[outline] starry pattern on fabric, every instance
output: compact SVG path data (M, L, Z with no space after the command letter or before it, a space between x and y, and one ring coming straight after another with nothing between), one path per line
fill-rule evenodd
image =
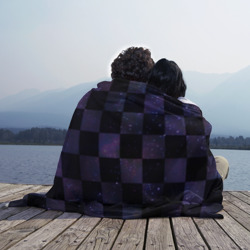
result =
M222 217L218 213L222 208L222 195L223 183L217 171L214 158L209 148L209 138L211 131L211 126L202 115L201 111L197 106L190 104L185 104L144 83L116 79L111 82L100 82L96 88L91 90L79 101L72 118L60 157L53 185L49 192L41 200L41 207L54 210L77 212L92 216L129 219L136 218L175 216ZM29 205L33 205L33 194L28 194Z

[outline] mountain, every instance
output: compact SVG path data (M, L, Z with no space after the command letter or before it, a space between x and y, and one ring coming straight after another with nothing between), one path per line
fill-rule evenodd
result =
M0 112L12 111L27 112L51 113L60 114L64 114L73 111L79 100L84 94L92 88L96 87L97 82L91 82L89 83L83 83L67 89L59 90L51 90L43 92L40 92L36 94L32 95L27 98L21 98L24 94L24 90L20 94L17 94L8 98L0 99Z
M218 133L226 132L228 134L230 132L235 135L241 134L250 136L250 115L249 117L250 100L249 96L250 90L250 66L234 74L229 78L221 84L214 90L210 94L210 99L204 99L204 110L208 115L209 118L214 121L214 127Z
M250 136L250 118L249 114L250 100L249 96L250 90L250 66L249 66L233 74L232 74L219 84L211 91L207 93L196 95L190 94L193 98L192 100L200 106L206 119L212 123L213 127L214 134L227 135L241 135Z
M187 92L186 97L196 103L201 109L205 118L213 125L213 135L230 136L228 135L237 136L241 135L246 136L250 136L250 118L249 114L250 100L248 96L250 92L250 66L235 73L225 74L205 74L191 71L183 73L185 81L187 85ZM99 81L83 83L67 89L39 92L33 90L23 91L19 94L2 99L0 99L0 128L28 128L36 126L39 127L47 127L67 128L75 108L81 97L92 88L94 88Z
M73 112L78 102L82 96L92 88L96 87L97 82L91 82L87 83L83 83L67 89L61 90L53 90L42 92L32 94L34 95L30 95L26 98L23 98L25 91L23 91L19 94L13 95L8 98L0 99L0 128L13 128L48 127L67 128L69 124Z
M225 81L233 75L229 73L219 74L203 73L191 71L186 71L184 72L183 73L184 80L188 86L187 91L188 92L190 91L194 94L200 95L211 91L215 89L220 84Z
M15 105L15 103L20 103L25 100L32 97L33 96L37 95L41 92L39 90L35 89L26 89L16 94L5 97L1 99L0 100L0 111L1 109L5 110L5 108Z

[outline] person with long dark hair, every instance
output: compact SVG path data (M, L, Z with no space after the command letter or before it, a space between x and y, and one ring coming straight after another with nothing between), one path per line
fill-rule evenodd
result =
M167 95L177 99L183 103L197 106L198 105L185 97L187 87L183 78L182 72L178 65L173 61L163 58L156 62L149 76L148 83L150 85L152 85L158 88ZM229 164L226 158L222 156L215 156L216 168L223 180L227 178L229 170Z

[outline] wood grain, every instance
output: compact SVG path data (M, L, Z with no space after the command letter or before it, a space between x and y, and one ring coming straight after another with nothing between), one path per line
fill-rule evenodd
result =
M143 249L145 232L146 228L146 223L147 223L146 219L138 219L136 220L126 220L117 238L113 247L115 249L129 249L127 250Z
M117 236L122 226L123 222L123 220L117 219L112 219L104 218L94 229L91 233L83 242L79 247L78 249L84 249L88 250L93 249L105 249L109 250L111 249L115 239Z
M226 200L227 201L233 204L244 211L250 214L250 205L243 201L239 199L234 195L233 195L228 192L224 194L224 199L225 201L224 201L223 205L225 205L229 203L225 203Z
M234 242L224 231L216 222L215 220L211 219L206 219L194 218L194 220L197 226L201 232L206 241L212 250L213 249L229 249L227 250L234 249L240 249Z
M10 248L8 249L16 249L18 250L23 249L27 250L32 249L40 249L44 247L56 237L60 234L68 227L76 221L80 216L80 214L72 213L65 213L55 219L41 228L37 230L33 233L26 237Z
M12 216L5 220L1 220L0 223L0 233L1 233L13 227L26 221L40 213L44 211L43 209L36 208L32 207L32 208L27 209L17 214Z
M43 249L45 250L49 250L53 249L54 250L59 249L63 249L72 250L76 249L89 234L93 229L100 221L101 219L99 218L83 216L83 217L79 218L77 221L61 234L51 242Z
M250 232L244 227L239 223L231 216L227 213L227 212L223 211L221 213L222 215L223 213L224 219L216 220L217 222L230 237L241 249L249 249L250 243Z
M46 211L20 224L19 224L11 229L0 234L0 249L2 250L7 249L38 229L42 227L51 221L55 218L59 216L63 212L51 211Z
M191 249L189 250L198 249L208 249L208 248L197 229L192 219L188 217L178 217L172 219L173 222L174 232L178 248L179 249Z
M2 197L0 197L0 202L5 202L18 199L22 199L24 195L28 194L29 193L43 192L48 189L47 187L43 187L43 186L38 185L36 186L29 186L29 188L22 190L23 189L18 189L18 190L12 193L10 193Z
M149 220L147 234L146 249L149 250L162 250L175 249L173 237L170 224L170 219L168 218L154 218Z
M246 203L250 205L250 197L244 194L244 193L232 191L230 192L228 192L238 198L240 200L241 200Z

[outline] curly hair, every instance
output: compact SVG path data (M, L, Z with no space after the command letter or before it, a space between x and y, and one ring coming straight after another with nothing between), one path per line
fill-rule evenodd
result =
M183 78L182 72L178 65L173 61L170 61L164 58L156 62L151 72L149 77L148 84L153 85L168 95L173 97L176 98L181 97L179 96L185 97L186 87L186 85Z
M148 78L149 74L151 70L154 65L154 61L151 57L151 53L148 49L140 47L131 47L121 52L116 59L112 62L111 67L111 75L112 79L119 78L120 78L133 81L137 81L146 82Z

